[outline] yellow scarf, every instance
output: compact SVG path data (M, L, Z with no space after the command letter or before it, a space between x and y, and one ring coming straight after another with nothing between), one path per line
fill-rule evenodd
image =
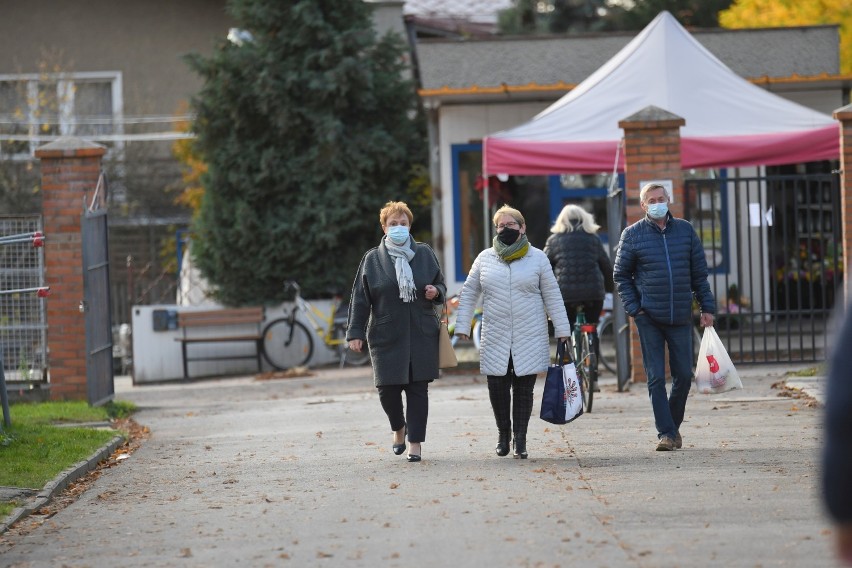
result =
M495 236L493 240L493 246L498 255L505 261L509 263L526 255L529 249L529 242L526 235L522 234L512 245L506 245Z

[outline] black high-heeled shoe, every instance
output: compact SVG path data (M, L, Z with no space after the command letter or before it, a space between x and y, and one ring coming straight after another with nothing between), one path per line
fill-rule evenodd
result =
M406 449L406 445L405 440L407 436L407 424L405 427L403 443L401 444L393 444L392 447L393 453L396 455L402 455Z
M515 434L513 442L514 450L513 457L521 459L528 459L528 454L526 448L526 434Z
M508 455L510 448L510 432L506 431L499 431L498 443L495 448L496 455L502 457Z
M409 462L417 462L421 461L421 456L418 452L418 454L414 454L410 452L409 453L406 460ZM411 448L412 450L413 448L413 442Z

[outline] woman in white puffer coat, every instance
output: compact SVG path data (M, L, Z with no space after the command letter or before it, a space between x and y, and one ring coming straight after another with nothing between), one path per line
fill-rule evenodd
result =
M480 294L483 299L483 313L479 371L487 376L490 400L499 432L496 454L500 456L508 455L510 434L513 433L514 458L527 459L526 433L533 406L533 392L537 374L546 371L550 361L550 351L547 316L553 320L555 335L562 342L570 336L570 327L560 290L547 257L541 250L530 245L526 235L524 216L514 208L503 206L495 214L493 220L497 232L492 247L479 253L461 290L456 329L469 329ZM466 335L457 333L464 340Z

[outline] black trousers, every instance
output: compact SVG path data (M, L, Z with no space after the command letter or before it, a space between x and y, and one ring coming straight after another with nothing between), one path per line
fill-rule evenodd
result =
M514 371L512 358L510 356L507 374L502 376L487 375L487 380L489 395L498 430L502 432L512 432L516 435L527 433L528 424L533 410L534 394L534 387L536 380L536 375L517 376ZM514 404L511 403L514 397Z
M425 441L426 429L428 414L428 381L421 382L410 382L405 385L394 385L378 387L378 392L381 404L390 422L391 430L396 431L406 425L408 426L408 442L420 443ZM406 393L407 407L404 412L402 397L402 392Z

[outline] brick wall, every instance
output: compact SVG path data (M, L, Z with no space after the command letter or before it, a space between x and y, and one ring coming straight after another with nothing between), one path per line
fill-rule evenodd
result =
M675 217L682 217L684 212L684 190L682 180L680 138L680 128L685 124L685 120L662 109L650 106L619 122L619 127L624 130L626 216L628 226L645 216L638 199L642 182L653 180L671 180L673 187L673 202L670 206L670 210ZM637 382L647 382L647 376L644 369L638 333L631 317L631 344L630 355L632 371L632 381Z
M101 158L106 151L102 146L72 138L64 138L36 149L36 155L41 161L44 230L48 241L44 254L46 283L51 287L51 294L46 300L49 378L51 399L87 400L85 319L79 308L84 297L81 228L81 218L86 200L94 192L101 169Z

